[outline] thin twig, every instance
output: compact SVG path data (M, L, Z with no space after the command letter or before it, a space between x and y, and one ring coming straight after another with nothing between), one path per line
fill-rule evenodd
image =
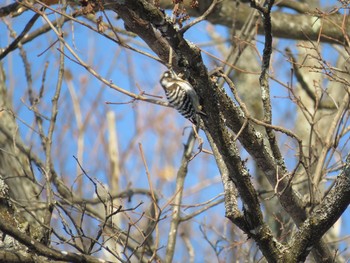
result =
M34 24L36 21L40 16L40 14L39 13L35 13L31 19L28 22L23 30L13 42L0 54L0 61L9 53L14 50L18 47L18 45L25 36L34 25Z
M141 155L142 160L145 168L148 181L152 199L153 210L154 218L149 219L152 221L148 227L146 232L144 233L147 235L144 239L144 243L152 233L155 228L156 232L156 235L159 236L158 233L158 223L161 213L161 209L159 208L158 201L155 196L153 188L153 186L150 174L146 160L144 153L143 148L141 143L139 143L139 147ZM151 258L152 259L157 256L156 255L156 250L154 250L152 255ZM155 245L153 246L158 247L158 244L159 240L157 237Z
M317 189L317 187L322 178L323 174L322 169L323 171L323 166L329 150L332 147L333 143L333 137L335 132L337 128L337 126L340 120L345 113L347 108L349 107L349 101L350 101L348 92L346 93L342 103L338 110L337 114L335 115L332 123L330 124L326 139L325 138L324 146L318 158L317 164L314 175L313 182L314 187Z
M181 165L178 171L177 175L175 193L176 191L176 195L174 199L174 202L172 218L170 225L170 228L168 236L168 241L164 263L171 263L174 255L178 229L181 220L180 213L180 207L182 200L183 189L187 172L188 163L195 144L195 135L193 130L191 130L184 151L182 158Z
M213 11L216 5L223 1L224 0L213 0L213 1L207 10L200 16L195 19L185 26L180 29L179 31L182 35L183 34L190 28L196 24L206 19Z

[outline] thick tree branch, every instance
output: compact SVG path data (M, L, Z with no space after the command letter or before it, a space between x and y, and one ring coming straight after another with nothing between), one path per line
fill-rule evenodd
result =
M338 13L327 14L314 10L314 12L308 9L309 13L305 14L290 14L279 11L274 12L271 14L272 20L272 33L275 38L282 38L296 40L318 41L341 44L345 43L345 38L342 30L344 16ZM248 4L239 4L239 10L234 10L237 8L235 1L227 0L223 0L207 18L208 21L214 24L219 24L231 28L233 24L239 29L243 26L251 10ZM199 1L199 6L195 9L190 7L189 2L185 2L184 6L190 15L196 17L202 15L207 8L209 7L211 2L210 0ZM160 3L161 7L168 9L172 9L172 1L168 0L162 0ZM263 24L259 22L258 29L258 33L263 35L264 33ZM345 29L348 35L350 35L350 29L349 27ZM350 22L346 22L343 24L347 24ZM348 20L347 16L345 19Z
M343 15L334 12L331 14L315 12L313 15L309 7L296 2L286 1L282 1L280 6L286 6L294 9L304 14L290 14L277 11L272 13L272 32L275 38L283 38L297 40L307 40L318 41L341 44L345 41L344 35L342 31ZM234 1L224 0L211 14L207 19L210 23L231 27L234 23L238 30L243 26L246 19L249 15L250 11L250 7L246 4L239 4L239 10L235 10L236 6ZM201 0L197 8L191 8L189 5L190 1L185 2L185 6L190 16L199 17L206 11L212 2L209 0ZM0 8L0 17L9 15L16 10L19 5L16 3ZM159 5L163 8L170 9L174 8L171 0L161 0ZM263 25L259 23L258 33L263 35ZM108 0L111 4L105 8L109 9L115 1ZM346 28L347 35L350 35L350 28ZM348 25L348 22L343 23Z
M0 251L0 260L4 262L11 263L18 263L22 262L29 263L41 263L50 261L46 258L46 259L39 260L38 257L34 257L33 255L28 254L26 255L21 252L3 251Z
M293 258L293 262L297 262L304 261L309 252L313 247L329 229L330 229L343 213L350 203L350 155L348 155L345 166L341 174L337 178L334 186L318 207L313 211L309 217L300 227L297 233L293 237L290 243L290 249L287 258Z
M236 159L237 159L236 172L232 175L232 168L227 166L225 160L226 158L220 152L219 148L223 146L218 146L211 136L209 132L206 132L208 140L213 150L214 155L221 174L225 195L225 203L226 217L239 227L242 231L255 240L265 257L271 262L277 262L283 250L283 245L281 244L274 238L270 229L263 221L262 215L260 209L259 202L253 197L248 196L251 194L255 195L255 189L248 190L248 194L243 192L246 190L245 186L242 187L242 180L247 182L243 183L245 185L251 185L246 180L250 177L247 171L241 166L242 162L237 154ZM244 195L243 200L244 206L243 212L242 214L238 208L237 193L237 189L239 190L241 196ZM246 202L249 197L249 202L252 201L252 204ZM234 186L240 184L237 188Z
M225 160L225 156L222 155L215 141L208 132L206 132L208 140L213 150L216 162L219 168L225 193L225 203L226 217L232 221L237 226L250 237L252 237L257 243L265 257L271 262L277 262L283 250L283 245L274 238L269 227L263 222L261 215L260 207L253 207L245 202L246 198L243 198L244 206L244 213L241 213L238 207L237 194L238 196L237 190L241 189L240 193L242 196L242 187L235 188L236 183L242 180L242 176L248 175L248 172L241 169L234 174L230 174L231 170L226 164ZM238 163L243 163L240 159Z

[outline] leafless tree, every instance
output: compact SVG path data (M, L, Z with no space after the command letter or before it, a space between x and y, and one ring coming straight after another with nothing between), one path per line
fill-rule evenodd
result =
M349 238L344 222L350 198L349 111L350 76L349 1L338 1L327 7L318 1L168 0L106 0L90 1L21 0L1 5L0 93L0 262L45 262L49 261L90 262L346 262L350 259ZM196 127L170 107L159 84L159 78L167 67L194 87L204 113Z

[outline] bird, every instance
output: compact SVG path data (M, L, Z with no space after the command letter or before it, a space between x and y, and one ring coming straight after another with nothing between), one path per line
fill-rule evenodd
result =
M179 111L179 113L196 125L199 123L199 115L207 116L202 110L199 100L198 96L193 87L189 82L183 79L176 75L176 73L170 70L166 70L161 76L160 83L164 90L168 101L170 105L174 108Z

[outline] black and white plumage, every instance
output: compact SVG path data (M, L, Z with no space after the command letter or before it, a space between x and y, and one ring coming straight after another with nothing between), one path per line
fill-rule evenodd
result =
M179 77L173 72L169 71L165 71L162 76L160 80L161 85L165 92L167 98L170 105L176 109L186 118L190 120L193 124L198 124L199 120L198 118L198 114L205 116L207 115L203 112L202 112L198 97L194 89L190 83L184 80Z

